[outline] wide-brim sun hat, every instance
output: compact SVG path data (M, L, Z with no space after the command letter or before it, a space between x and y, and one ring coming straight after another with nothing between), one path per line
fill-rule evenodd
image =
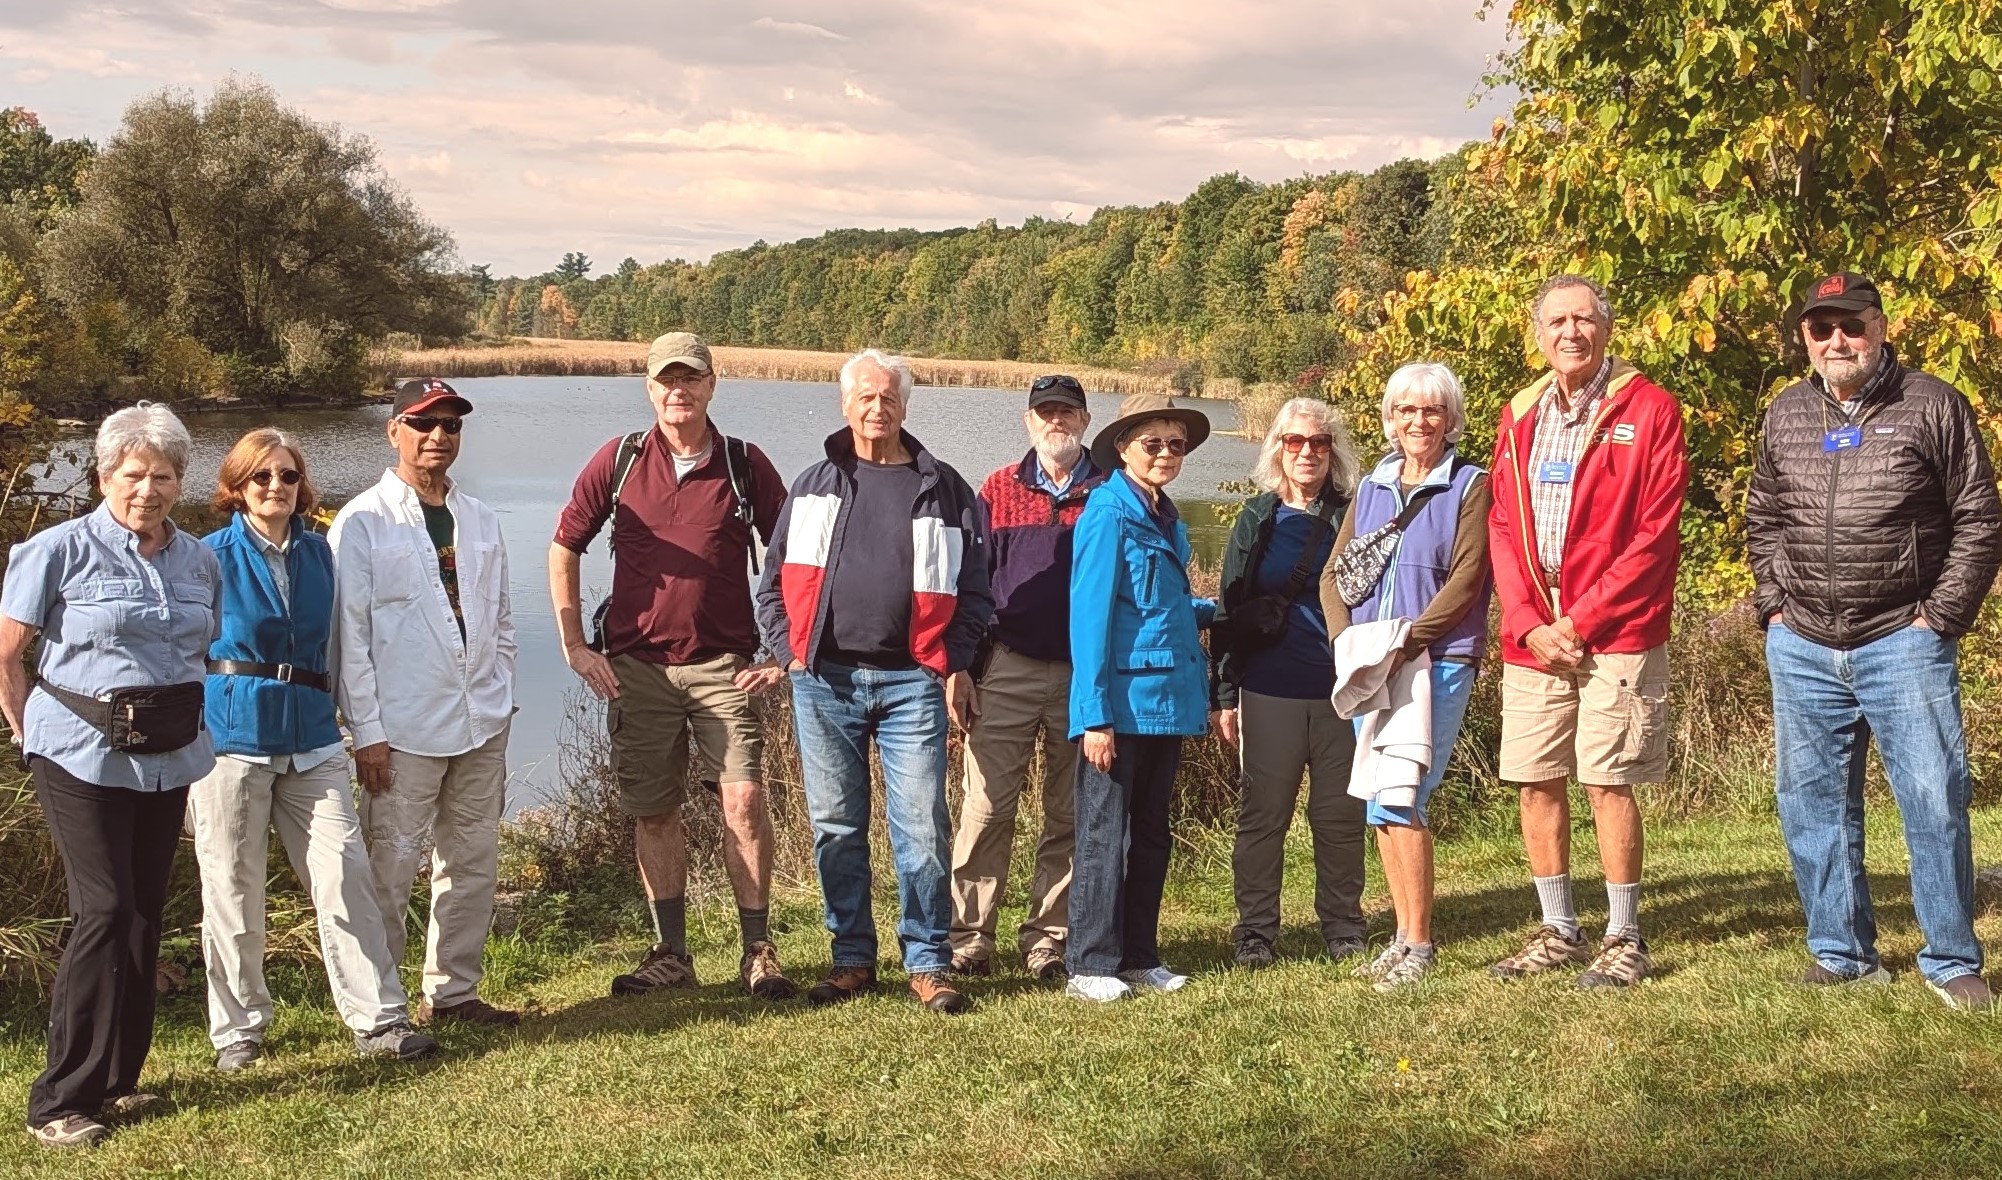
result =
M1202 444L1211 433L1211 423L1201 410L1176 405L1172 397L1158 394L1138 393L1127 396L1121 403L1118 417L1097 433L1090 446L1090 455L1094 464L1102 471L1117 471L1122 465L1117 452L1121 436L1137 425L1150 420L1165 419L1182 423L1187 434L1188 450L1192 451Z

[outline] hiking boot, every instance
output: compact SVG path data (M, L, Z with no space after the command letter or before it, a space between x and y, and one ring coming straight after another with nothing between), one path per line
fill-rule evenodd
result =
M979 957L967 952L955 952L951 958L950 972L955 975L978 977L990 977L993 972L991 958Z
M740 981L750 995L770 1002L791 999L799 993L796 985L783 974L775 944L768 940L760 939L753 942L740 959Z
M909 985L912 993L924 1007L933 1012L950 1015L962 1014L972 1008L972 1001L953 986L947 973L939 971L918 973L910 977Z
M807 992L808 1002L817 1007L827 1006L847 1001L876 990L878 983L874 967L865 965L837 965L832 968L828 977Z
M1409 950L1408 946L1401 940L1394 939L1372 960L1358 963L1351 971L1353 977L1373 982L1380 980L1386 976Z
M440 1045L432 1036L416 1031L407 1021L398 1021L382 1029L368 1033L355 1032L353 1039L357 1053L364 1057L387 1057L405 1061L421 1059L437 1052Z
M261 1045L257 1040L243 1039L235 1042L225 1047L217 1053L214 1068L220 1072L236 1072L247 1068L259 1060L262 1055Z
M1134 992L1121 978L1113 976L1087 975L1072 975L1065 986L1065 996L1096 1003L1107 1003L1129 998Z
M1637 937L1609 937L1603 940L1598 955L1576 981L1576 986L1585 990L1631 987L1645 979L1652 969L1644 941Z
M1893 975L1885 968L1878 964L1865 973L1851 975L1835 971L1817 961L1804 971L1799 980L1801 985L1813 987L1836 986L1852 984L1868 985L1883 985L1893 982Z
M644 956L638 968L632 972L615 976L611 983L611 995L617 997L637 996L661 989L695 989L698 984L690 955L669 950L664 944L655 944Z
M1237 966L1250 970L1262 969L1274 965L1278 960L1273 945L1267 938L1257 934L1247 933L1239 936L1234 943L1234 961Z
M92 1148L100 1145L110 1137L111 1130L100 1122L82 1115L70 1115L61 1117L31 1129L32 1134L40 1146L53 1149Z
M1047 947L1039 947L1024 954L1024 966L1026 971L1037 980L1048 982L1059 981L1069 978L1062 951Z
M1590 942L1581 934L1575 939L1568 939L1554 927L1543 924L1528 940L1522 950L1490 966L1490 974L1498 978L1511 980L1546 972L1570 965L1587 963L1593 956Z
M413 1023L420 1025L429 1025L450 1022L496 1027L514 1027L521 1021L520 1012L494 1007L476 996L460 1003L439 1007L427 999L420 1004Z
M1429 949L1420 950L1403 947L1404 953L1373 984L1373 989L1379 993L1389 993L1418 982L1431 971L1435 963L1435 952Z
M1965 974L1953 978L1944 984L1934 984L1928 981L1929 988L1950 1008L1968 1012L1987 1012L1995 1006L1996 999L1993 993L1978 974Z
M163 1112L166 1105L165 1100L156 1094L147 1092L134 1092L108 1100L99 1113L99 1121L107 1123L117 1121L134 1121L152 1114Z
M1328 940L1326 947L1330 962L1337 964L1364 954L1366 947L1364 939L1357 937L1342 937Z
M1180 990L1190 982L1189 977L1178 974L1162 965L1149 969L1137 969L1121 971L1118 977L1138 991L1171 992Z

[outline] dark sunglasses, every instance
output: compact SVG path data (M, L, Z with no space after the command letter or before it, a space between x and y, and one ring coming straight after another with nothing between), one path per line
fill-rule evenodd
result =
M447 435L457 435L462 431L463 419L456 416L432 416L428 415L414 416L406 415L398 417L398 421L420 434L429 434L441 427Z
M1827 341L1839 327L1845 336L1856 339L1866 338L1868 325L1864 319L1853 317L1835 321L1808 321L1805 326L1808 334L1816 342Z
M1172 456L1184 456L1188 448L1187 440L1182 438L1171 438L1165 439L1152 436L1146 436L1136 440L1148 456L1159 456L1164 450Z
M1062 374L1041 376L1032 383L1031 392L1039 392L1053 388L1062 388L1083 397L1084 393L1079 382L1071 376Z
M283 485L289 487L297 485L302 479L301 473L295 469L285 469L280 471L258 470L250 474L249 480L261 488L269 487L275 477Z
M1313 455L1325 455L1331 452L1333 441L1332 435L1324 433L1306 436L1295 433L1288 433L1281 436L1281 442L1287 454L1297 454L1305 447Z

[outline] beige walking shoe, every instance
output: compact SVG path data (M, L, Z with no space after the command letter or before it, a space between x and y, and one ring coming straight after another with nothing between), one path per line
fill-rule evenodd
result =
M1528 940L1522 950L1491 965L1490 974L1498 978L1511 980L1554 970L1565 966L1584 964L1592 960L1593 952L1590 942L1581 933L1575 940L1567 938L1553 926L1542 925Z

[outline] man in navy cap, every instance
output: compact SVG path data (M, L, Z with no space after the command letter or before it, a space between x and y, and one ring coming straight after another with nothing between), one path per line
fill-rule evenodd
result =
M1798 321L1813 373L1780 393L1766 412L1747 509L1748 537L1774 699L1778 810L1805 913L1812 963L1802 980L1809 985L1872 984L1891 980L1876 954L1876 930L1864 860L1863 792L1868 745L1875 738L1901 815L1909 851L1913 907L1927 942L1916 963L1932 990L1952 1008L1981 1011L1993 1005L1973 924L1973 869L1969 823L1971 789L1957 667L1957 639L1970 629L2002 561L2002 505L1979 423L1965 395L1945 382L1901 364L1889 342L1881 295L1870 278L1844 270L1810 286Z

